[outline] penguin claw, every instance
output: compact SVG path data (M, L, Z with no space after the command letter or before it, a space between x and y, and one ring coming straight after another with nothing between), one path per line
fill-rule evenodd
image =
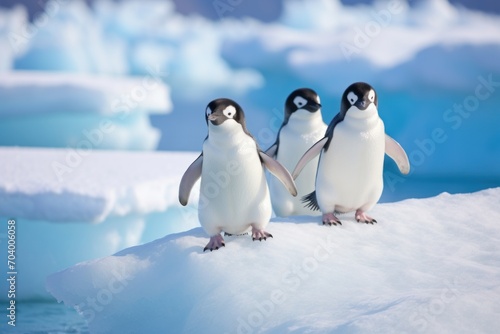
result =
M334 226L341 225L343 224L339 221L340 222L323 222L323 225Z
M210 250L212 252L213 250L217 250L220 248L225 247L225 245L223 237L220 234L210 237L210 240L203 250L204 253L206 250Z
M332 213L325 213L327 214L323 214L322 221L324 226L325 225L332 226L332 225L336 226L338 225L342 225L341 221Z
M258 240L260 241L264 240L264 241L268 239L266 238L273 238L272 234L260 229L252 228L252 240L254 241Z
M355 218L358 223L362 223L374 225L378 221L373 218L365 214L362 210L359 209L356 211Z

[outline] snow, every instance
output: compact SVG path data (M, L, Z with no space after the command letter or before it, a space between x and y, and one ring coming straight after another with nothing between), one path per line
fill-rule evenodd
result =
M185 170L199 154L175 152L137 152L93 150L84 153L70 149L5 148L0 148L0 217L4 222L12 218L16 219L19 238L17 242L19 263L19 285L24 286L17 295L18 300L51 299L50 295L44 290L44 282L47 275L81 261L110 255L124 248L151 241L168 234L187 230L199 225L196 211L193 206L181 209L178 203L178 189L180 180ZM58 163L68 168L64 174L58 174L53 166ZM198 194L195 190L192 195L195 204ZM6 287L6 281L2 281L0 288Z
M452 195L445 193L433 198L378 204L370 213L380 222L373 226L356 223L350 215L344 216L341 228L320 226L320 218L307 216L273 219L268 228L275 238L262 242L252 242L249 236L226 237L226 248L204 254L202 250L208 239L201 228L167 236L150 243L126 249L108 257L80 263L48 277L47 288L59 301L76 308L88 322L91 333L181 332L228 333L273 333L296 332L333 333L418 333L422 332L447 333L495 333L499 325L500 295L500 232L498 203L500 188L493 188L475 193Z

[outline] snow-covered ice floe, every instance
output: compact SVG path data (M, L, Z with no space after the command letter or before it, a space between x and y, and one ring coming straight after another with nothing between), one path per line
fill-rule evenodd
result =
M143 245L130 248L101 259L83 262L48 277L47 288L59 301L76 308L89 323L91 333L282 333L286 332L335 333L494 333L498 330L500 306L500 211L498 207L500 188L493 188L475 193L452 195L444 193L436 197L377 205L370 213L380 222L375 225L358 224L349 216L344 217L342 227L320 226L320 217L293 217L273 220L267 229L275 237L264 242L252 242L250 236L226 237L226 247L214 252L202 252L208 238L200 228L165 237Z
M17 71L2 73L0 77L0 145L60 147L68 146L83 149L155 149L160 139L160 131L150 126L149 114L164 114L170 112L172 108L169 89L162 81L161 70L151 67L149 73L141 77L131 77L34 71Z
M199 225L195 206L182 208L178 202L178 188L181 176L189 164L198 156L194 153L138 152L127 152L95 150L82 155L75 149L43 149L3 147L0 151L0 220L6 223L8 219L16 219L17 234L18 282L20 288L17 295L17 300L36 299L53 299L45 290L44 283L47 275L79 262L112 254L127 247L154 240L170 233L184 231ZM0 284L1 291L6 291L6 281L2 280ZM2 267L7 273L6 262ZM0 238L6 238L7 234L1 234ZM195 191L194 199L199 195Z

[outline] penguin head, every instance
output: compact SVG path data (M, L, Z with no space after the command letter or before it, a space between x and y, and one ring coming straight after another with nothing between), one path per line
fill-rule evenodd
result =
M227 122L232 123L236 122L244 125L245 120L243 111L241 107L234 101L230 99L224 98L220 98L212 101L207 105L206 111L205 115L207 123L215 126L219 126Z
M212 101L207 105L206 109L205 116L209 131L224 132L230 132L243 130L243 132L250 136L251 135L246 127L245 116L243 110L238 103L230 99L224 98L220 98Z
M343 94L341 102L341 108L340 112L344 115L349 112L350 115L357 118L362 118L370 116L373 112L377 113L378 101L377 94L371 85L363 82L357 82L350 85Z
M319 95L314 90L307 88L301 88L293 91L287 98L285 102L285 111L284 124L287 124L289 119L291 115L295 113L307 116L309 114L313 114L320 110L321 107Z

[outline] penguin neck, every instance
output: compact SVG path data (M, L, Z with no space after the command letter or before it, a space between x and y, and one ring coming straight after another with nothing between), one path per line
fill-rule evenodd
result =
M308 133L316 130L322 126L325 126L322 117L320 110L313 113L305 110L300 110L293 113L290 117L286 126L292 131L300 133Z
M377 110L375 106L368 108L362 111L356 110L351 110L347 112L343 121L350 127L360 131L369 131L375 128L382 122L378 114ZM360 118L359 115L363 115Z
M209 123L209 140L219 145L228 146L236 146L249 136L245 133L241 124L233 120L228 120L223 123L217 126Z

